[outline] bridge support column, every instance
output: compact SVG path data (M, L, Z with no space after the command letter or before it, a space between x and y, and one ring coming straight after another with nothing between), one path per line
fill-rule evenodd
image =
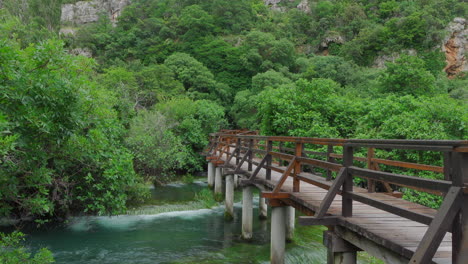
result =
M263 198L260 192L259 197L259 219L264 220L268 219L267 218L267 209L266 198Z
M286 209L286 241L290 242L292 241L294 237L295 221L295 208L291 206L287 206Z
M215 169L215 182L214 189L215 195L217 194L221 194L222 192L222 188L223 184L222 179L222 168L218 166Z
M225 201L225 219L228 220L232 220L234 217L234 175L231 174L226 176L226 182Z
M270 258L271 264L284 264L285 256L285 250L286 228L286 207L282 206L276 206L272 207L271 214L271 241Z
M208 162L208 180L207 178L208 186L209 188L213 188L214 184L215 172L214 164L212 162Z
M252 239L253 214L253 194L252 187L250 186L246 186L243 188L242 205L242 238L246 240L248 240Z
M343 239L337 236L334 232L330 231L325 231L323 236L325 245L328 249L327 264L357 264L357 251L360 249Z
M332 254L334 254L334 260L333 264L356 264L357 262L357 256L356 252L337 252Z
M239 184L239 175L238 174L234 174L234 188L237 189Z

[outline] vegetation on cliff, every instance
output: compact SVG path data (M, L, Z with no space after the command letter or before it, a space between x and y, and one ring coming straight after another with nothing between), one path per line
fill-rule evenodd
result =
M60 24L57 19L61 1L47 0L52 8L44 10L43 1L25 0L14 6L15 1L5 0L0 17L0 214L4 216L43 218L64 217L73 213L115 214L124 212L128 204L144 198L143 179L154 181L182 172L194 172L202 169L203 161L198 154L207 143L207 134L224 127L260 129L262 134L321 137L423 139L468 139L467 78L462 74L452 79L446 78L444 55L440 50L446 25L456 17L467 17L467 7L460 0L430 0L405 1L383 0L359 0L309 1L311 12L305 12L292 8L282 12L271 10L260 0L136 0L122 12L115 27L105 15L98 22L81 26L75 34L58 35ZM433 156L405 155L404 160L441 165L441 158ZM69 55L66 51L79 48L91 50L94 59ZM385 58L392 58L383 68L373 67ZM430 200L426 204L433 206L437 203Z

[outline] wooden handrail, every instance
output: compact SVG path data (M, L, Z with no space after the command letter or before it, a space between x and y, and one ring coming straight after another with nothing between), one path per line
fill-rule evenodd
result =
M308 178L301 173L302 165L307 165L327 171L327 180L331 181L331 172L340 171L337 178L331 185L326 196L318 210L317 218L324 217L334 197L339 193L343 196L341 209L343 217L352 217L352 200L361 202L380 209L430 226L425 236L425 241L421 242L412 260L416 263L425 263L433 257L435 250L440 243L442 236L447 232L453 232L453 250L455 258L460 247L461 239L457 234L458 230L462 230L463 223L458 220L468 216L456 217L463 213L460 204L465 203L468 192L468 141L458 140L388 140L362 139L335 139L246 135L255 133L251 131L225 130L218 133L211 134L210 146L206 148L219 155L210 154L207 158L215 163L221 162L222 157L226 155L226 165L230 166L229 161L235 156L237 165L234 172L239 171L244 162L248 162L248 171L252 171L252 164L256 165L255 171L251 173L250 181L255 178L262 168L265 172L266 181L273 170L283 174L274 186L271 197L280 197L281 190L288 177L293 177L293 192L299 192L299 181L314 182L312 178ZM375 190L374 182L381 182L387 191L392 191L390 184L425 192L445 196L444 201L436 216L424 213L416 212L378 198L380 194L372 194ZM444 167L410 162L377 158L374 149L394 149L428 151L437 151L443 153ZM418 171L426 171L444 174L444 180L429 179L383 171L379 169L379 164ZM353 192L353 176L367 179L369 187L369 193ZM322 145L327 147L327 152L308 151L303 144ZM355 148L367 148L367 157L354 157ZM295 148L285 148L283 142L289 142L295 144ZM343 147L343 154L334 153L334 147ZM260 162L253 160L254 155L263 157ZM324 157L324 160L306 156L308 155ZM273 158L278 159L278 166L272 163ZM282 166L284 161L289 162L286 168ZM326 184L322 183L316 186L324 188ZM340 159L342 164L337 163L335 159ZM230 147L236 147L231 153ZM287 195L283 195L285 199L289 199ZM273 145L279 143L278 147Z

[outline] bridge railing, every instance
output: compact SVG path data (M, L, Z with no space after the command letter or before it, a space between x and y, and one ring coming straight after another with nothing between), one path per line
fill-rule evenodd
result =
M288 177L292 177L293 183L292 192L300 192L300 184L303 181L329 190L315 214L315 218L324 218L337 193L342 195L341 217L352 217L354 200L429 226L428 230L410 263L429 263L447 231L452 233L453 258L456 259L460 251L464 223L468 217L468 141L432 140L393 140L339 139L269 136L260 136L254 131L223 131L210 135L210 144L206 151L207 158L218 164L229 164L235 158L235 167L232 173L242 174L242 165L247 161L247 171L251 172L249 180L254 180L262 168L265 170L266 180L271 180L271 171L282 173L281 178L275 183L269 197L287 197L281 190ZM372 196L371 194L376 191L376 182L380 183L386 194L401 197L401 193L393 193L392 185L444 196L443 202L435 215L428 213L414 211ZM425 153L440 153L444 166L385 159L376 157L375 149L386 150L419 151ZM443 180L429 179L380 170L380 165L385 165L387 171L389 167L443 174ZM353 177L365 178L369 194L353 191ZM358 149L365 149L366 157L355 156ZM321 169L325 177L317 177L313 171L317 168ZM326 151L316 151L315 146L326 147ZM312 174L303 172L306 165ZM332 181L333 172L337 173L336 178ZM273 164L274 158L277 164ZM254 164L256 168L252 172Z

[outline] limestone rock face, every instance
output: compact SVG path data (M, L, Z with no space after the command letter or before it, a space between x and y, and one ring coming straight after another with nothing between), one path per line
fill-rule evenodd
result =
M131 0L93 0L91 1L80 1L74 4L68 4L62 5L61 22L64 23L71 23L75 25L79 25L94 22L96 22L101 14L105 14L109 16L110 20L114 23L116 23L118 17L121 13L124 7L130 4Z
M304 12L309 13L310 13L311 10L309 5L309 1L307 0L303 0L298 4L297 9L298 9Z
M269 9L280 11L284 11L282 7L278 6L279 3L283 1L281 0L264 0L265 5L269 7L271 8Z
M278 5L282 2L286 2L287 1L292 2L295 0L264 0L265 5L269 7L271 8L269 9L280 11L285 11L287 10L286 7ZM297 6L296 8L304 12L305 12L309 13L310 11L309 1L307 0L302 0Z
M468 52L468 21L463 18L455 18L453 22L450 23L447 29L449 33L448 37L444 41L442 47L442 51L445 52L447 65L444 70L447 74L448 77L454 77L458 74L462 72L468 72L468 64L466 60L465 53Z

